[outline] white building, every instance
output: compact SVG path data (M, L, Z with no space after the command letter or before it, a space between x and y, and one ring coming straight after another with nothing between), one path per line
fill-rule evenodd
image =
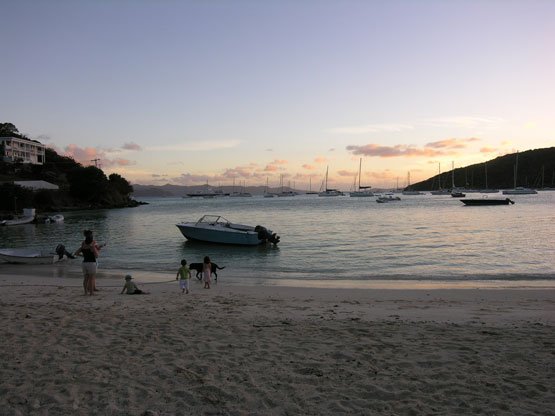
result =
M0 137L0 148L2 151L1 155L4 161L13 162L19 159L24 163L38 164L42 165L45 161L45 146L38 142L33 140L11 137Z

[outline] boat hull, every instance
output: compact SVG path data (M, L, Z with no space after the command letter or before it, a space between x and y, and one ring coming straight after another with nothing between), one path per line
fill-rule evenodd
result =
M8 249L0 250L0 260L10 263L17 264L52 264L60 261L58 254L34 250L22 250ZM61 259L65 259L64 255Z
M235 245L255 246L264 242L266 240L258 240L258 232L246 230L245 231L235 230L226 230L221 227L198 227L196 223L185 223L176 225L184 237L190 240L200 241L212 243Z
M502 193L506 195L526 195L537 194L537 191L532 189L522 189L516 188L518 189L507 190L503 190Z
M515 203L508 198L504 199L491 199L485 198L483 199L461 199L460 201L464 203L465 205L470 206L476 206L497 205L506 205L513 204Z

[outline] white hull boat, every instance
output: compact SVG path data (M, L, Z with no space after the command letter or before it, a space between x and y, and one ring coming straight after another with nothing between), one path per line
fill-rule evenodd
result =
M0 221L0 225L6 225L4 226L15 225L20 225L32 223L36 217L32 216L34 217L27 217L10 220L6 220Z
M49 216L45 219L45 223L60 223L64 222L64 216L60 214L56 214L58 215Z
M64 246L61 244L57 246L55 251L49 251L30 249L0 249L0 260L10 263L19 264L50 264L57 263L66 259L69 257L74 258L71 254L66 251Z
M189 240L193 240L214 243L224 244L253 246L269 242L275 244L279 243L280 239L276 234L262 226L258 225L254 227L246 225L232 223L223 217L215 215L205 215L196 222L183 222L176 225L185 238Z

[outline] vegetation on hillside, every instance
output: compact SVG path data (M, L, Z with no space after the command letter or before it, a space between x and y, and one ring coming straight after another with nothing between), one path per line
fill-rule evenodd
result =
M7 163L0 159L0 211L9 212L21 212L24 207L33 207L40 211L53 211L75 209L102 208L114 208L136 206L137 202L129 196L134 191L129 182L121 176L114 173L107 177L101 169L93 166L84 167L70 157L59 155L54 150L46 148L45 163L41 165L25 164L20 161L13 163ZM59 190L42 190L34 191L14 184L13 181L29 181L32 180L44 180L59 186ZM0 137L14 137L27 138L19 133L14 125L10 123L0 123Z
M455 187L473 189L493 188L498 189L512 189L514 185L514 172L517 161L517 154L515 153L495 158L485 163L476 164L461 168L455 169L454 174ZM555 147L538 149L518 153L516 187L525 187L538 188L555 186ZM409 189L422 191L442 189L450 189L452 185L452 169L441 174L436 175L426 180L411 185ZM486 168L487 170L487 187L486 184Z

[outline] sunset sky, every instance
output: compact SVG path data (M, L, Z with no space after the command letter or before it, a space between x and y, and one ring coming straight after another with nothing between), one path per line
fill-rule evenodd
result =
M248 185L278 184L280 175L298 188L307 188L311 175L313 188L318 188L328 165L333 186L349 190L362 158L362 184L378 187L405 185L408 170L414 183L437 173L439 161L442 171L484 161L513 151L555 146L555 0L384 1L222 1L56 1L0 0L0 122L13 122L21 132L87 165L98 157L105 173L118 172L135 184L227 185L244 182Z

